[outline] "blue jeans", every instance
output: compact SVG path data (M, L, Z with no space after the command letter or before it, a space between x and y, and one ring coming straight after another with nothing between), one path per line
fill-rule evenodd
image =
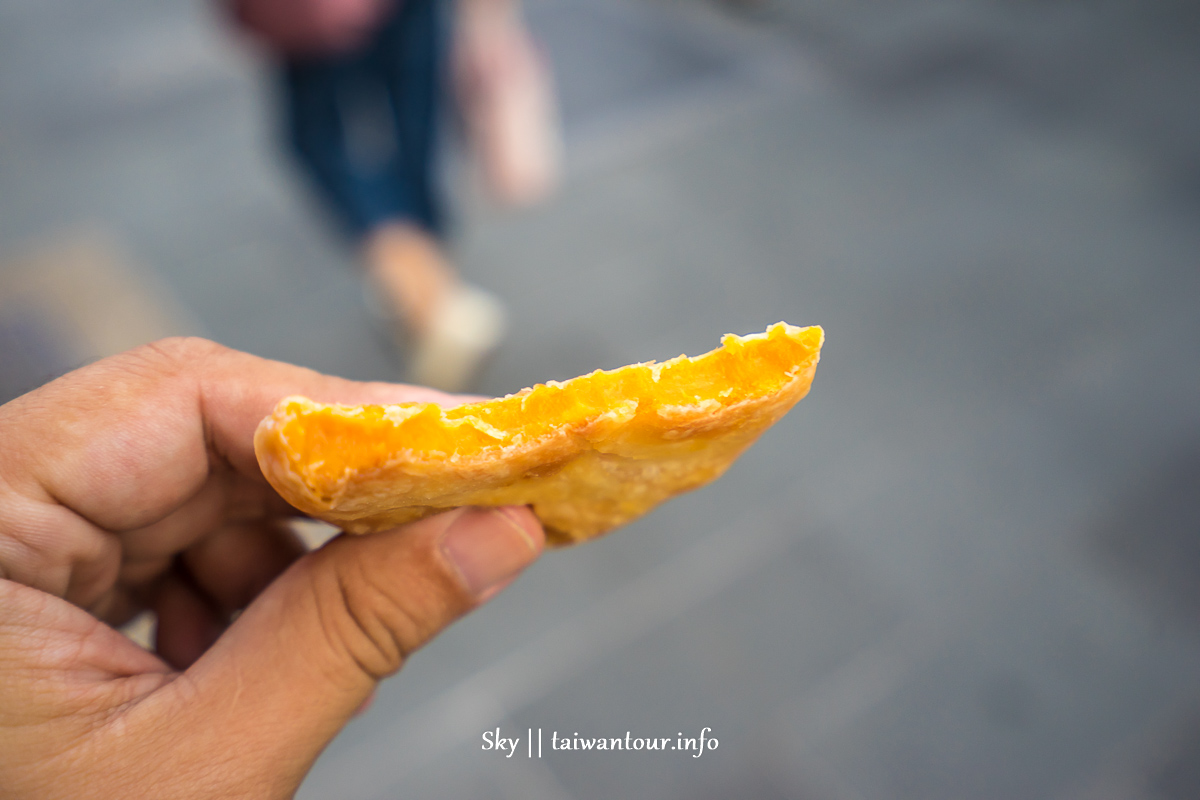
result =
M297 59L285 63L282 74L285 120L289 143L324 202L356 241L384 222L410 221L436 235L443 233L443 209L437 179L439 101L442 91L443 40L438 0L400 0L390 18L358 50L325 57Z

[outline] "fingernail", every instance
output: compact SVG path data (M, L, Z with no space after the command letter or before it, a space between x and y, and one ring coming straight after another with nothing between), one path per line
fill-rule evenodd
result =
M524 528L517 518L501 509L469 509L460 515L443 534L441 544L443 554L458 571L466 587L477 596L513 575L535 559L539 549L532 534Z

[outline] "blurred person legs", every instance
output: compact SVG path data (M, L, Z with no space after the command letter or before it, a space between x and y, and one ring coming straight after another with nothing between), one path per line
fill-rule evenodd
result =
M527 205L543 198L558 182L561 154L561 142L552 77L546 61L523 22L518 0L460 0L452 55L454 84L465 126L488 193L496 201L510 205Z
M447 260L439 243L423 229L403 221L392 221L375 229L367 236L363 249L367 275L368 304L399 339L399 347L412 341L410 371L413 382L449 391L459 391L467 387L481 363L500 341L505 328L505 312L499 300L485 291L460 280ZM392 305L382 310L373 298L387 298Z
M399 344L411 350L411 380L452 390L465 387L482 358L497 344L503 332L503 311L499 301L461 281L443 250L444 212L436 183L437 125L440 108L442 44L438 0L404 0L362 46L350 52L290 58L283 71L287 123L292 145L300 162L352 238L361 246L370 301Z

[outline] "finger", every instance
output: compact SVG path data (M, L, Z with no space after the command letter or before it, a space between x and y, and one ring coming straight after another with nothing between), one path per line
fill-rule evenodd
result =
M253 444L254 433L260 421L271 412L278 401L289 395L302 394L317 402L351 405L366 404L392 404L406 402L429 402L447 406L459 405L465 398L422 387L382 383L359 383L324 375L291 365L268 361L243 353L223 348L208 364L201 378L200 393L204 406L209 441L216 454L225 459L241 474L259 475ZM254 381L245 380L246 374L254 374Z
M173 555L189 548L225 524L235 524L294 516L299 513L282 499L271 487L263 482L243 477L226 470L214 473L198 492L160 520L149 525L119 533L122 551L122 567L120 577L122 581L146 580L148 564L169 560Z
M7 514L2 510L33 505L44 510L65 507L79 516L90 533L144 528L166 518L198 494L213 474L227 468L265 486L253 454L253 430L279 399L291 394L305 394L322 401L344 403L422 401L456 402L451 396L419 388L387 384L361 384L232 351L206 340L173 338L87 366L0 407L0 440L5 443L0 459L0 574L40 576L58 570L54 592L60 594L88 559L65 561L60 554L96 548L66 525L49 524L47 512ZM88 593L98 597L107 587L89 585Z
M293 562L305 554L306 549L295 534L280 522L229 524L193 545L182 558L198 588L213 601L219 610L227 615L244 608L269 584Z
M137 615L146 610L146 604L140 597L140 593L119 584L115 586L98 601L85 609L97 618L114 627L120 627L133 620Z
M121 625L147 605L146 591L171 567L175 555L215 529L219 529L223 521L262 520L269 517L279 517L294 510L268 486L225 472L214 475L201 489L162 520L145 527L114 534L101 530L63 508L54 508L56 524L50 527L48 536L72 538L80 547L57 554L58 569L47 569L56 554L42 550L26 551L25 558L3 558L3 539L0 539L0 564L8 563L11 578L64 597L85 608L109 624ZM276 566L258 586L255 593L297 556L292 554L285 563ZM295 542L295 537L285 530L273 535ZM38 563L26 565L33 555L39 556ZM116 584L111 580L116 568Z
M392 384L362 384L237 352L202 339L170 339L130 351L78 370L0 408L0 432L7 443L2 475L14 486L71 508L104 530L127 530L157 522L199 491L213 470L229 464L242 475L259 476L253 449L253 430L283 396L300 393L324 402L354 403L450 400L454 398L431 390Z
M219 637L226 627L228 617L219 613L199 591L183 575L173 572L165 577L157 591L152 607L158 617L155 635L155 650L162 659L177 669L184 669L193 664Z
M174 748L175 757L196 762L172 767L178 774L195 775L220 764L225 779L235 782L245 794L283 796L294 790L323 748L366 700L378 680L400 668L406 657L462 614L480 603L491 587L503 583L538 556L544 540L540 525L526 508L461 509L388 532L366 536L343 536L296 562L243 612L222 638L179 680L161 690L167 701L140 705L129 710L126 726L142 725L141 716L169 710L153 724L169 726L163 737L187 737L188 747ZM253 759L231 757L253 751Z
M164 516L148 525L122 531L119 535L125 563L170 558L222 524L228 518L229 498L234 475L227 471L217 471L206 480L197 491Z

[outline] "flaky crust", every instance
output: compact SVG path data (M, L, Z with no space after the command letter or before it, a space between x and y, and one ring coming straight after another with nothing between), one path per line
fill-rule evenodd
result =
M808 355L788 368L782 385L768 393L727 404L703 397L691 404L661 405L651 397L633 397L584 418L552 425L537 438L521 439L466 455L400 449L366 470L347 467L340 476L323 476L297 458L283 431L289 422L326 409L353 418L358 409L318 404L304 398L286 398L259 426L254 440L259 463L270 484L287 500L303 512L358 534L389 528L458 506L529 505L545 525L549 545L565 545L592 538L641 516L665 500L715 480L768 428L809 392L824 335L818 330L783 326L787 335L820 333ZM449 420L438 410L447 429L488 424L469 415Z

